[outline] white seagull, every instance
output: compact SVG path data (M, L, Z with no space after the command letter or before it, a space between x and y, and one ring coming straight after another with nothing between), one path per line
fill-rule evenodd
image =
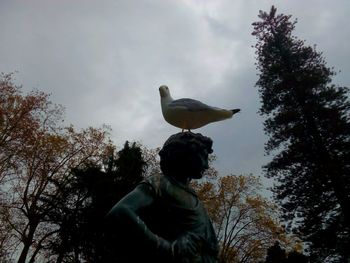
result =
M209 106L199 101L193 99L185 98L175 100L171 97L169 89L167 86L163 85L159 89L161 99L161 103L162 113L165 120L172 125L182 129L182 131L187 130L196 129L206 125L210 123L227 119L232 117L236 113L240 111L240 109L227 110L215 107Z

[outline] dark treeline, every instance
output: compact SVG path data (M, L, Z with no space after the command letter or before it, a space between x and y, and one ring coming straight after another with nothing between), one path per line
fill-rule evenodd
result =
M295 251L292 251L288 253L286 253L285 249L281 248L280 244L277 242L267 250L267 254L266 259L265 261L260 263L308 263L309 261L308 257L299 252Z
M111 241L107 235L109 229L106 227L105 216L114 204L118 202L121 198L129 192L142 180L146 164L143 160L141 148L134 143L130 144L126 142L123 149L117 152L116 156L113 155L109 156L102 167L94 164L85 164L84 167L73 169L68 181L58 181L63 193L59 200L44 199L45 202L55 202L55 208L50 211L47 216L47 220L59 226L59 234L46 247L50 254L57 255L56 263L67 262L113 262L113 254L110 252L116 244L110 244Z

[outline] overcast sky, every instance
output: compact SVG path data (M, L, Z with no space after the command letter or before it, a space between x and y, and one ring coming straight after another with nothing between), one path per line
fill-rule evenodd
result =
M214 164L222 174L262 174L261 166L269 160L264 155L264 145L266 138L263 132L262 119L257 113L259 106L259 97L255 83L257 79L255 67L254 38L251 34L252 28L251 23L257 20L259 10L269 11L273 4L279 13L290 14L299 19L294 33L309 45L317 44L317 50L322 51L329 66L341 71L334 80L335 84L350 86L349 18L350 0L286 0L282 1L256 0L116 0L104 1L70 0L25 0L21 1L0 0L0 72L7 73L17 71L16 84L22 84L26 91L35 88L52 94L51 100L66 107L65 121L81 128L106 124L113 128L112 139L120 148L125 140L138 141L150 148L161 146L170 135L180 131L164 121L161 113L158 87L164 84L169 86L173 98L188 97L198 99L210 105L226 108L241 108L242 112L230 120L211 124L196 131L214 139L214 150L218 159Z

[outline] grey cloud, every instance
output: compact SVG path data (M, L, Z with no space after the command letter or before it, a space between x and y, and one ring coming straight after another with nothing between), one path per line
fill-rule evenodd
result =
M137 140L150 147L161 146L169 135L179 131L165 122L161 115L158 90L159 85L167 84L170 88L174 98L191 97L221 107L240 107L243 111L231 120L209 125L197 131L212 137L218 160L215 165L223 173L261 173L261 167L267 160L262 149L266 138L262 130L262 119L256 114L260 105L257 90L254 86L257 79L254 63L254 51L251 47L256 41L251 35L251 22L256 21L259 9L268 11L273 3L279 11L299 19L295 33L310 44L317 44L319 49L324 52L329 65L344 71L335 78L340 84L349 86L349 55L347 44L350 33L347 25L349 5L347 0L327 1L272 1L268 0L236 1L227 0L209 1L120 0L92 1L8 1L0 1L0 27L2 39L0 43L0 71L7 72L18 70L17 81L28 90L34 87L52 93L52 101L65 105L67 122L82 127L109 124L113 130L113 139L120 145L126 140Z

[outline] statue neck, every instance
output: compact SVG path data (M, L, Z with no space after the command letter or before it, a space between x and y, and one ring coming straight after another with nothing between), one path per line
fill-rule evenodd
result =
M189 184L191 180L191 178L183 176L169 175L165 175L169 177L174 181L175 181L185 187L189 187Z

